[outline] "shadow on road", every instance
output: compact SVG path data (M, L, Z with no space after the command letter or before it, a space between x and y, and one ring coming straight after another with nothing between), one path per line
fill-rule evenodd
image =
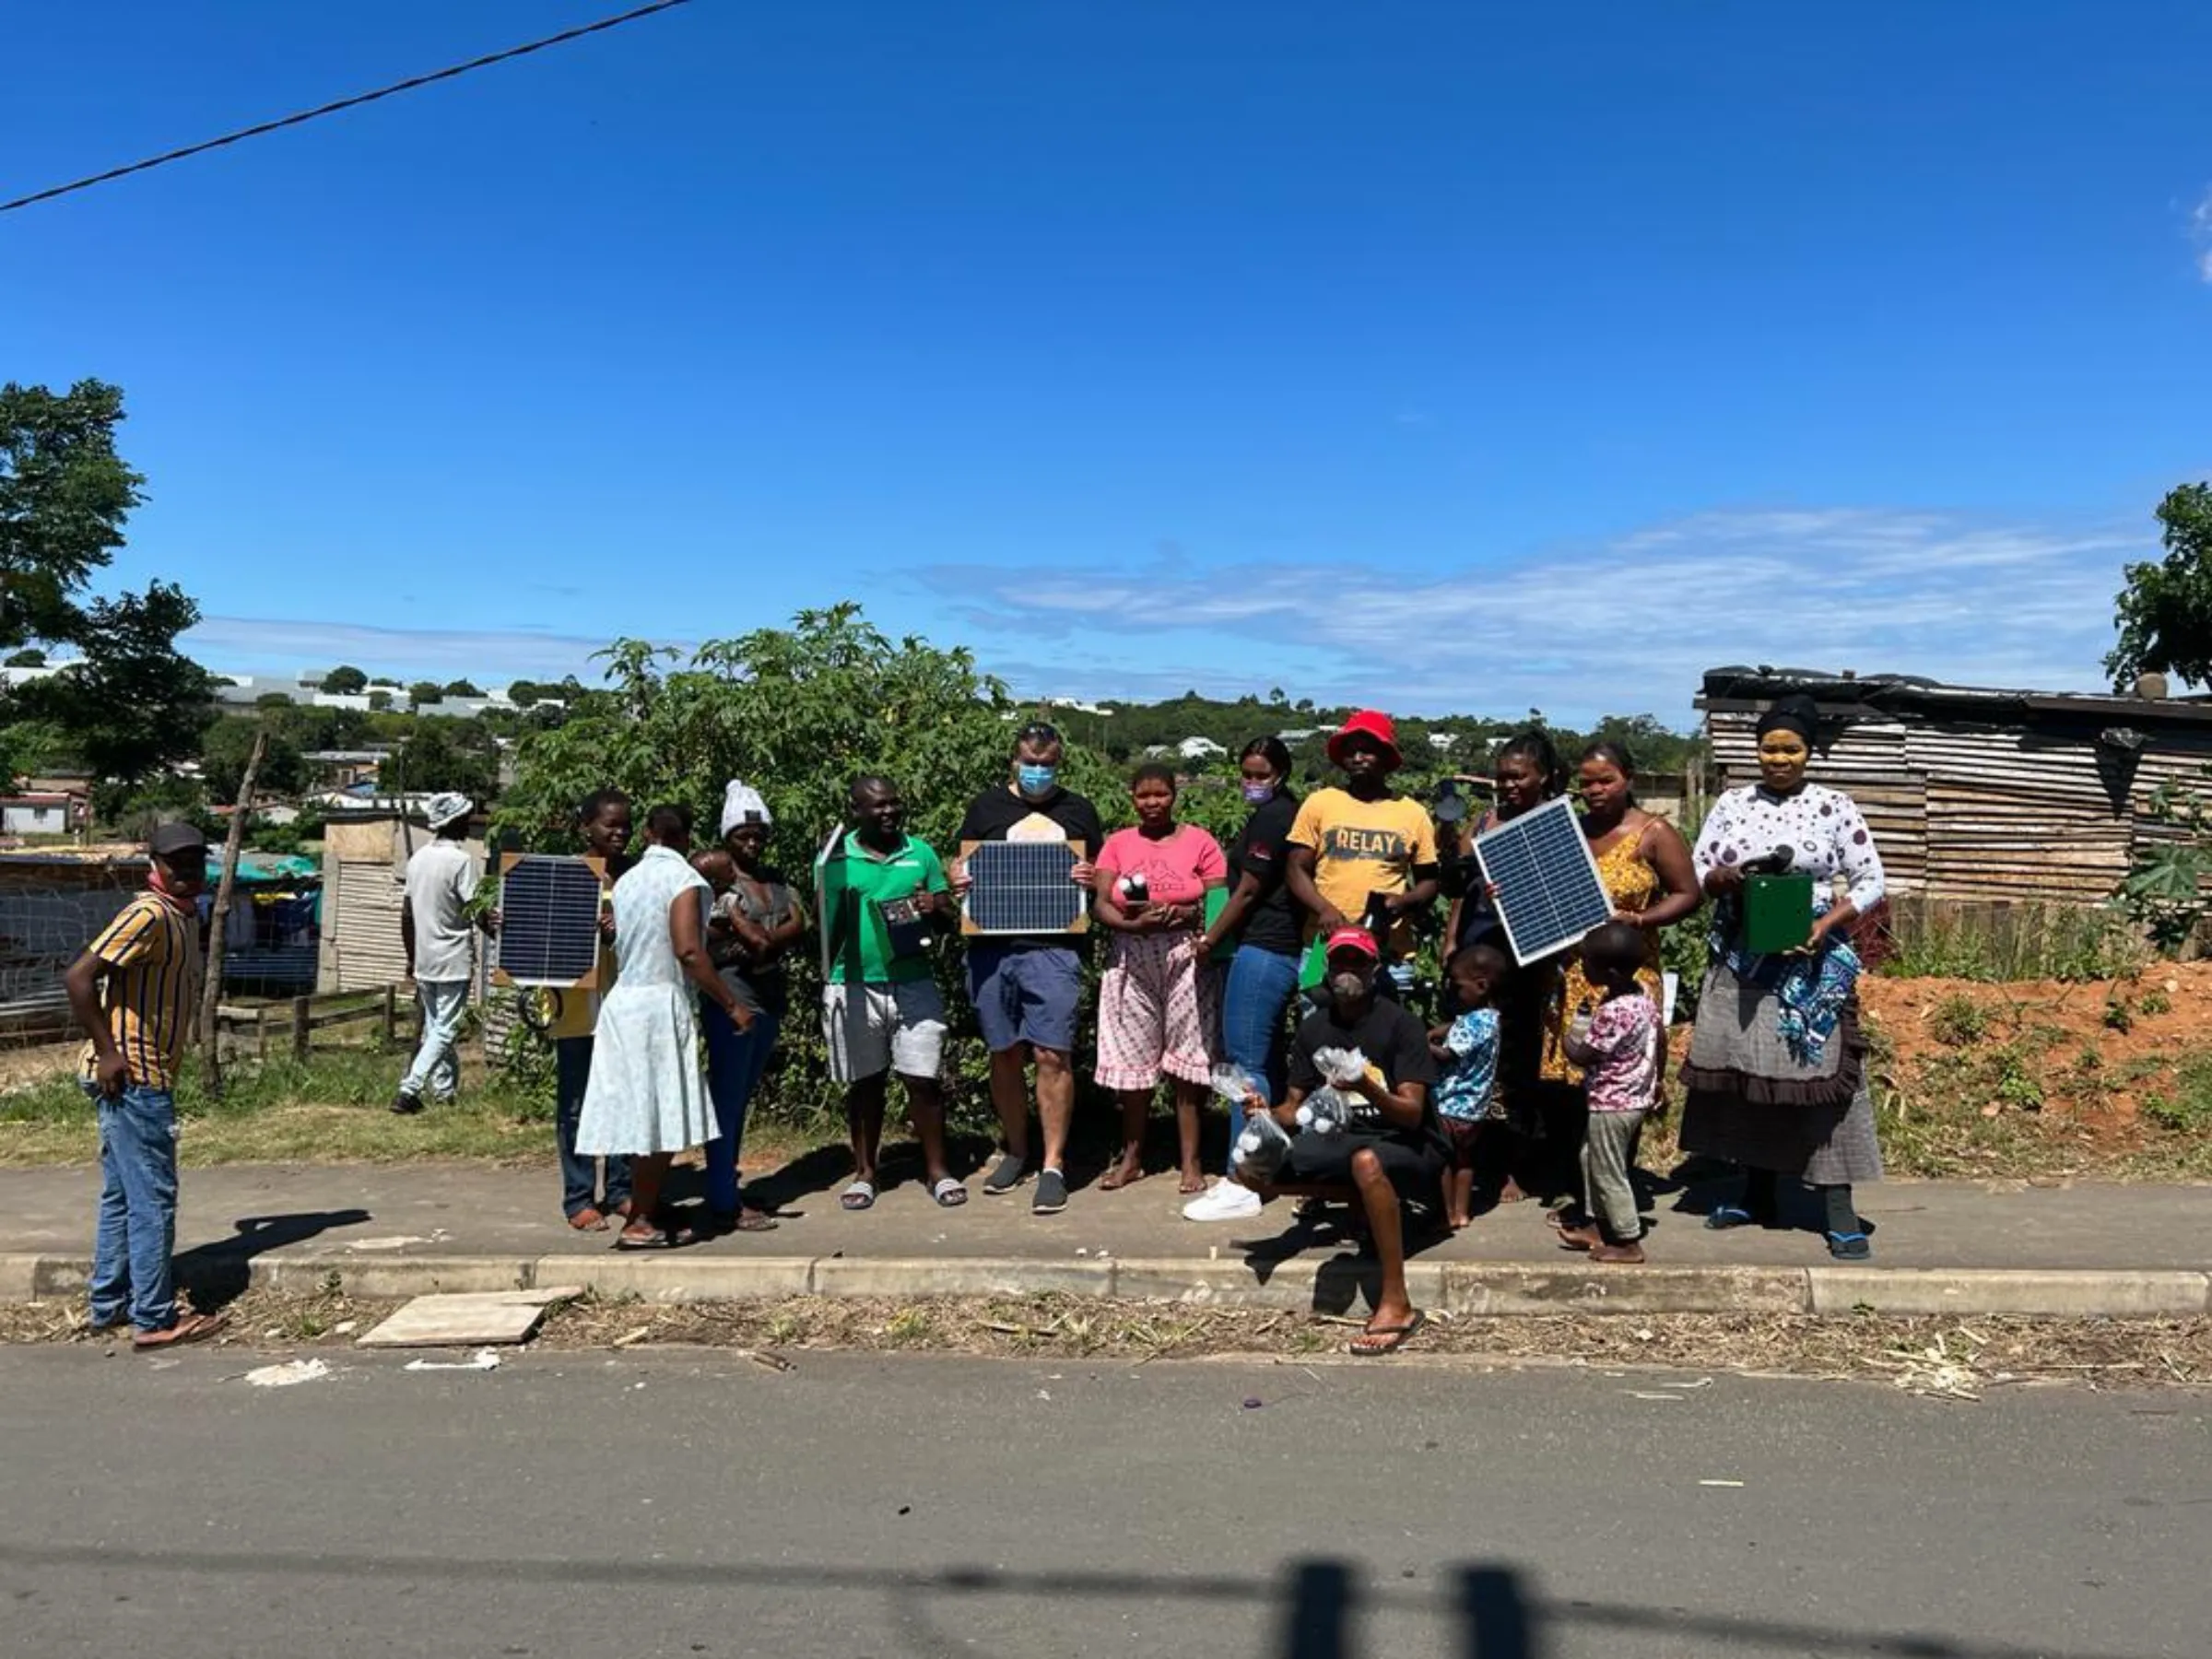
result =
M118 1574L172 1573L228 1578L378 1579L394 1585L599 1586L627 1592L705 1586L881 1600L905 1651L988 1657L962 1613L984 1597L1023 1598L1053 1604L1074 1618L1074 1603L1189 1602L1221 1610L1241 1605L1276 1609L1277 1624L1263 1653L1270 1659L1351 1659L1363 1652L1359 1627L1362 1614L1427 1615L1447 1625L1453 1659L1550 1659L1550 1637L1576 1631L1636 1653L1638 1638L1665 1638L1720 1653L1775 1659L1814 1652L1836 1659L1905 1653L1915 1659L2139 1659L2114 1650L2027 1647L1923 1630L1853 1631L1813 1624L1594 1601L1548 1602L1512 1563L1448 1563L1428 1585L1389 1581L1364 1586L1356 1563L1327 1558L1292 1559L1274 1576L1190 1576L1099 1571L1024 1571L959 1566L904 1571L872 1565L760 1565L723 1561L615 1560L601 1555L561 1559L194 1550L133 1550L107 1545L0 1545L0 1568L93 1568Z

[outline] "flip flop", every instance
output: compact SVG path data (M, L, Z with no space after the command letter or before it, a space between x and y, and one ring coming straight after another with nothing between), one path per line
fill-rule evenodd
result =
M599 1232L606 1230L608 1224L606 1217L594 1207L588 1206L568 1217L568 1224L576 1230Z
M776 1230L780 1224L772 1216L758 1210L742 1210L736 1213L718 1215L712 1218L717 1233L747 1232L763 1232Z
M137 1352L150 1352L205 1340L218 1335L229 1323L228 1314L190 1313L180 1317L174 1324L161 1331L142 1333L134 1338L131 1347Z
M1747 1209L1733 1205L1718 1205L1705 1217L1704 1227L1710 1230L1726 1230L1754 1225L1756 1218Z
M1839 1233L1830 1231L1826 1236L1830 1253L1836 1259L1846 1261L1866 1261L1872 1259L1871 1244L1867 1232Z
M839 1202L841 1208L850 1212L865 1211L872 1207L877 1198L877 1190L872 1182L856 1179L841 1194Z
M1347 1351L1356 1357L1379 1358L1394 1354L1426 1325L1429 1318L1424 1312L1417 1310L1408 1323L1403 1325L1364 1331L1347 1346ZM1380 1346L1359 1346L1362 1337L1372 1343L1379 1340Z
M688 1228L675 1228L656 1231L644 1237L633 1236L626 1231L618 1235L613 1247L619 1252L667 1251L685 1247L700 1242L699 1233Z
M968 1202L969 1195L966 1187L959 1182L948 1176L935 1182L932 1189L932 1196L940 1207L958 1207Z

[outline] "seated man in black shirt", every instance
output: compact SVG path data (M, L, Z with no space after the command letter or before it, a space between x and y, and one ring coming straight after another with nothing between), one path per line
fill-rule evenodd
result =
M1326 1004L1299 1025L1288 1058L1288 1090L1283 1102L1271 1107L1253 1091L1247 1111L1268 1111L1294 1138L1276 1180L1281 1184L1348 1183L1357 1188L1381 1269L1381 1285L1370 1322L1349 1349L1363 1357L1394 1353L1423 1325L1426 1316L1411 1305L1406 1281L1402 1204L1414 1198L1440 1207L1448 1150L1430 1095L1436 1066L1420 1021L1395 1001L1377 996L1374 981L1381 967L1375 937L1365 928L1347 927L1328 936ZM1356 1079L1333 1085L1356 1101L1360 1120L1333 1133L1297 1128L1297 1111L1308 1097L1330 1083L1315 1056L1328 1051L1358 1051L1366 1067Z

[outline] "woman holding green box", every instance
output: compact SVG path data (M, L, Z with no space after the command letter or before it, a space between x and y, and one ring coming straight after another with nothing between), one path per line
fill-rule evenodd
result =
M1810 698L1798 694L1778 700L1757 726L1760 782L1723 794L1695 841L1693 865L1705 892L1716 900L1708 969L1683 1079L1689 1092L1680 1135L1683 1150L1743 1165L1747 1175L1742 1200L1714 1207L1708 1227L1781 1226L1779 1178L1799 1177L1821 1194L1830 1253L1842 1261L1871 1257L1867 1230L1853 1205L1853 1185L1881 1175L1855 994L1861 962L1849 939L1850 924L1879 901L1885 889L1881 860L1863 815L1847 794L1806 781L1818 714ZM1803 919L1778 913L1794 902L1806 907ZM1757 938L1747 937L1747 916L1755 918Z

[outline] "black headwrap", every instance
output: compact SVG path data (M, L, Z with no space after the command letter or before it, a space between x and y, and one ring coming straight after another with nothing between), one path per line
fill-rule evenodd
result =
M1795 732L1810 749L1818 723L1817 707L1812 698L1803 693L1792 693L1777 700L1760 717L1756 726L1756 737L1762 738L1774 730L1784 729Z

